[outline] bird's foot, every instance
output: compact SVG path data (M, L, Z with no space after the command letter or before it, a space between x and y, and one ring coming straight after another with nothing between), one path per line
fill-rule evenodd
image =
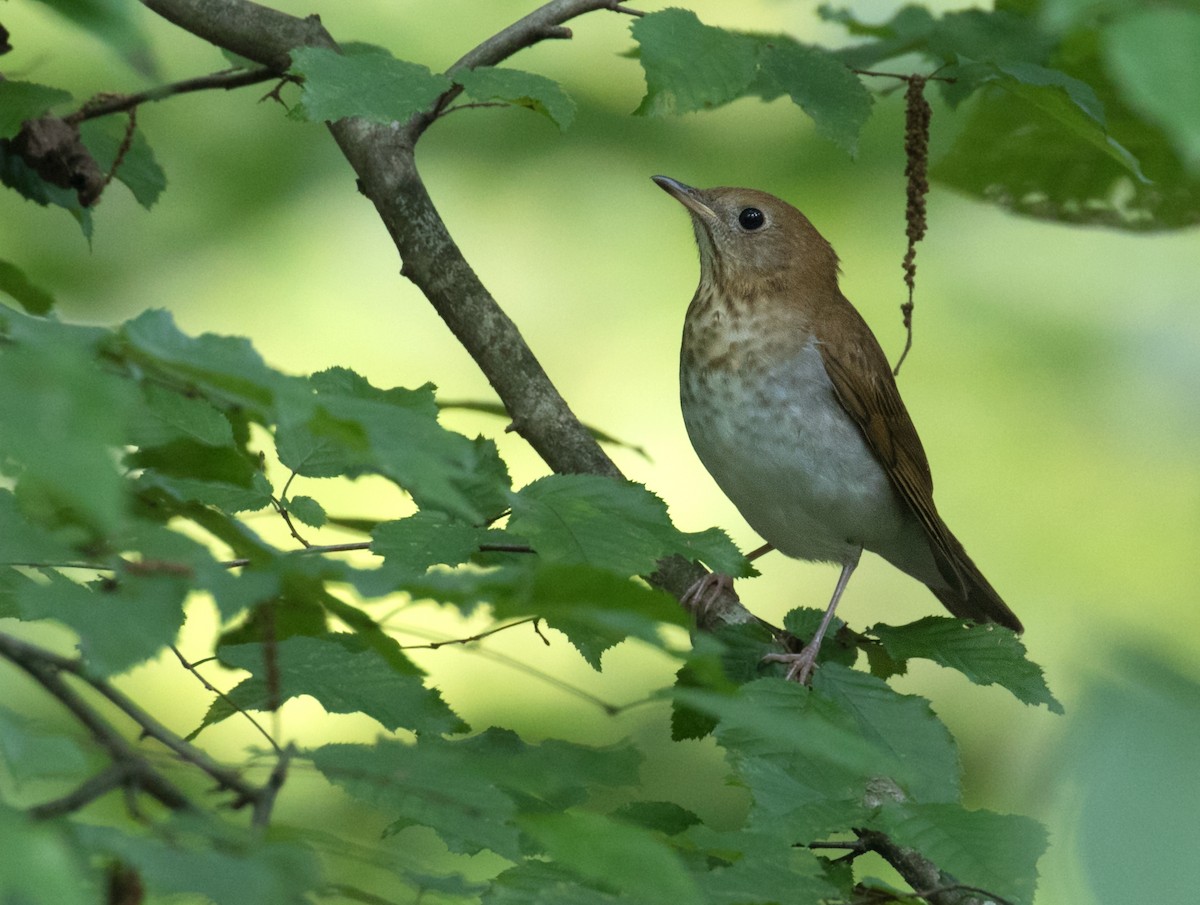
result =
M806 645L798 652L766 654L762 659L763 662L776 662L789 664L784 679L807 685L817 667L816 659L819 651L819 643L815 646L811 643Z
M726 592L733 593L733 579L724 573L710 572L690 586L680 599L681 605L692 614L698 624L702 626L708 621L715 603Z

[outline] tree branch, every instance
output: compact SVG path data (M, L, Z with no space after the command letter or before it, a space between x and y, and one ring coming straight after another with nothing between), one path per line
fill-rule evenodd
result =
M415 142L451 95L447 94L399 128L347 118L328 126L358 178L361 191L373 202L400 255L403 274L420 289L487 378L509 414L513 427L555 472L621 476L616 466L571 410L512 321L493 298L463 256L434 205L416 168ZM244 0L142 0L146 6L193 34L268 66L279 66L293 47L304 45L338 47L316 17L301 20ZM562 24L586 12L607 9L631 13L614 0L552 0L464 55L449 71L497 63L549 37L563 37ZM648 581L680 598L707 573L702 567L678 555L662 560ZM756 621L730 590L692 614L703 626Z
M160 773L87 703L63 678L62 672L78 672L74 662L5 634L0 634L0 654L27 673L70 711L88 730L94 739L113 759L116 773L103 773L89 781L74 793L41 806L45 817L61 814L68 805L82 806L117 785L142 789L171 810L193 810L194 806L177 786Z
M64 657L9 635L0 633L0 654L26 672L73 713L111 757L120 773L118 784L144 790L174 811L193 807L182 791L166 778L69 685L63 674L69 674L84 682L112 703L139 727L143 735L154 738L186 762L198 768L217 782L218 786L236 793L234 809L252 803L257 814L264 801L274 799L277 789L272 789L271 779L262 790L243 780L237 772L216 762L203 751L173 733L106 680L88 674L81 661ZM107 789L101 786L115 777L102 773L65 798L41 806L54 813L66 803L78 801L80 807ZM279 758L283 762L288 756L285 750Z
M923 898L932 905L1007 905L1004 899L976 888L962 885L952 876L942 871L931 861L915 850L898 844L884 833L870 830L856 830L856 834L865 848L878 854L894 867L919 897Z
M281 71L265 67L252 70L228 70L164 85L128 95L112 94L99 95L85 103L77 112L64 117L65 121L74 123L132 109L144 103L162 100L176 95L203 90L220 89L229 90L281 77Z

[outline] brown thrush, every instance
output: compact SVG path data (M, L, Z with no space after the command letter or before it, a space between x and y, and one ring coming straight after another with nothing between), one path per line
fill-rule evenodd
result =
M681 400L686 429L703 464L753 528L774 548L797 559L838 563L843 568L819 630L799 653L772 657L790 663L788 678L807 682L833 612L865 548L925 584L953 615L981 622L995 622L1020 632L1023 626L977 568L936 511L928 462L883 352L867 324L838 288L838 256L800 210L769 194L742 188L697 189L658 175L653 180L689 210L700 253L700 282L685 319L680 368Z

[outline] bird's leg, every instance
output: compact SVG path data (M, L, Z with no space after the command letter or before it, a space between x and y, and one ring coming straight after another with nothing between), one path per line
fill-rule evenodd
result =
M839 601L861 557L862 547L857 547L851 552L850 556L844 564L832 597L817 631L798 653L768 654L762 659L766 662L781 662L789 664L786 676L786 680L807 684L816 666L816 660L821 644L830 624Z

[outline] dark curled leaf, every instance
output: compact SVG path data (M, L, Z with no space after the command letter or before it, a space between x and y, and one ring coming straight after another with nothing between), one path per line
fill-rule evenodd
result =
M26 122L10 146L39 176L54 185L74 191L81 205L87 207L96 202L105 187L106 176L81 140L78 127L52 115L48 115Z

